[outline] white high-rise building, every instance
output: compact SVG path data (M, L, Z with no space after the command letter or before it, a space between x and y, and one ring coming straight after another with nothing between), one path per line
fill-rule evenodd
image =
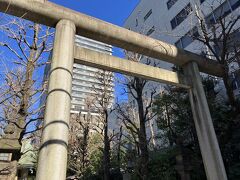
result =
M73 71L72 90L71 113L80 113L85 114L87 110L86 109L86 98L95 98L98 93L98 89L100 93L103 89L102 85L99 81L96 74L101 72L102 70L92 67L75 63L73 65ZM87 38L79 36L76 36L75 41L75 45L78 46L96 51L103 53L106 53L110 55L112 54L112 46ZM109 72L111 81L109 86L108 89L110 96L112 97L109 106L112 106L114 102L114 74ZM44 83L48 82L48 79L50 71L50 64L45 67L43 84ZM46 93L42 96L40 104L42 105L46 102L47 93ZM91 115L97 115L97 111L96 108L91 108ZM44 111L44 110L40 112L39 116L43 118ZM48 60L51 61L51 55Z
M240 0L140 0L138 4L126 20L124 26L126 28L165 42L175 45L180 48L199 54L209 51L206 46L188 36L190 32L194 36L198 36L200 32L199 25L199 20L196 16L196 13L203 18L206 24L213 23L217 20L220 15L223 15L227 18L236 17L240 15ZM240 96L240 77L239 64L233 63L231 66L231 72L234 79L233 84L234 92L236 96ZM154 119L147 124L147 136L152 138L152 143L156 144L155 137L159 134L156 122ZM234 27L234 36L240 43L240 19ZM172 70L173 65L166 62L157 60L159 67ZM153 60L155 59L144 56L140 61ZM129 100L130 104L137 104L130 95ZM159 84L159 89L165 85ZM146 94L148 90L146 87Z
M97 78L97 77L96 73L100 73L102 70L92 67L75 63L74 63L73 67L73 71L72 92L72 100L71 113L78 113L79 111L84 112L86 103L85 104L86 98L94 97L98 90L102 92L103 86L101 83ZM89 49L103 53L106 53L110 55L112 54L112 46L87 38L79 36L77 36L75 42L76 45L85 48ZM110 83L110 87L108 89L110 93L109 93L112 97L112 101L109 106L113 105L114 99L114 85L113 72L112 74L112 78Z

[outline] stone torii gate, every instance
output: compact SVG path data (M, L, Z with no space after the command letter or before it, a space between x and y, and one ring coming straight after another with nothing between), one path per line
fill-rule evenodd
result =
M43 0L0 0L0 11L9 14L52 27L56 28L52 62L49 80L49 86L45 112L42 142L39 152L38 168L37 173L37 180L63 180L66 178L68 138L71 96L72 76L73 62L75 62L111 71L118 72L155 81L174 85L188 89L194 120L199 142L204 165L208 180L227 180L225 169L209 110L199 71L209 74L221 77L223 72L223 67L219 64L210 60L184 50L178 49L174 46L166 43L131 31L83 14ZM75 46L74 41L75 34L87 37L125 49L168 62L183 67L184 71L184 77L174 72L126 60Z

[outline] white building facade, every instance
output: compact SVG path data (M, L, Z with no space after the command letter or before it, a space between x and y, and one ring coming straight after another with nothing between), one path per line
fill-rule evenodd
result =
M99 81L97 77L97 73L100 73L102 70L92 67L75 63L74 62L73 69L72 94L72 98L71 113L77 113L86 111L85 106L86 106L86 102L85 102L87 98L94 98L98 92L98 91L102 91L103 87L102 88L103 85ZM111 55L112 55L112 46L93 40L92 40L88 38L77 36L75 42L76 45L85 48L104 53ZM112 77L111 78L110 86L108 88L109 94L112 98L111 99L110 106L112 106L114 102L114 80L113 73L111 73ZM94 113L96 112L91 112Z
M124 27L133 31L139 32L156 39L175 45L180 48L199 54L208 55L209 51L206 46L190 37L193 36L198 36L202 33L199 27L200 23L196 15L196 14L203 19L208 28L208 24L216 22L219 16L223 16L229 19L238 17L240 14L240 0L140 0L139 4L135 8L125 22ZM240 97L240 78L239 63L234 63L230 65L230 72L232 76L232 82L235 95ZM156 123L154 120L148 124L147 135L152 137L156 136L158 132ZM234 38L240 43L240 19L235 25L233 29L234 33ZM165 69L172 70L173 65L167 62L159 61L158 66ZM141 61L146 61L149 57L143 57ZM134 104L133 98L129 97L129 101ZM163 85L160 85L160 90ZM151 57L150 59L154 61Z

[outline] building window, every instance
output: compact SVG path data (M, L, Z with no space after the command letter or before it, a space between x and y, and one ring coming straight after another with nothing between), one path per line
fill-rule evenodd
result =
M198 37L199 37L199 33L197 27L195 27L186 34L179 39L175 44L176 47L184 49L185 48L190 44Z
M171 25L172 29L174 29L185 20L192 11L192 6L191 8L190 2L186 7L177 14L171 21Z
M177 22L175 18L171 20L171 25L172 29L175 29L176 25L177 27Z
M237 9L240 5L240 1L238 0L229 0L232 10L233 10Z
M230 7L228 2L227 1L225 2L218 8L214 11L215 18L218 19L221 17L224 17L231 13L231 7Z
M0 153L0 161L10 161L9 156L11 154L7 153Z
M155 30L155 26L152 26L151 30L150 28L149 31L145 34L148 36L152 34Z
M152 13L152 9L150 10L149 11L144 17L144 21L146 21Z
M167 3L167 6L169 10L178 0L169 0Z
M136 19L136 28L138 25L138 19Z
M216 23L216 21L213 13L212 13L206 17L205 20L208 26Z
M225 2L221 4L221 5L205 18L206 22L209 25L207 26L215 24L218 20L218 19L223 18L230 14L230 13L236 9L240 6L240 1L238 0L226 0Z

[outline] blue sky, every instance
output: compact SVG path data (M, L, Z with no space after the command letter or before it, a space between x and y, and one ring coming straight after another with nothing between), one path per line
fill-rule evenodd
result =
M116 25L123 26L124 22L131 13L134 8L135 8L139 1L140 0L73 0L69 1L63 0L48 0L50 1L63 6L77 11L100 19L111 23ZM122 53L118 51L120 50L114 49L114 55L118 56L122 56Z
M50 1L63 6L77 11L86 14L100 19L111 23L116 25L123 26L124 22L131 13L134 8L135 8L139 1L140 0L73 0L69 1L63 0L48 0ZM120 100L126 99L126 96L122 96L122 89L120 85L116 83L115 90L115 96ZM117 48L113 48L113 55L120 57L123 57L123 54L121 50ZM122 77L118 74L116 74L116 77Z
M116 25L123 26L124 22L131 13L140 0L67 0L48 0L55 3L80 12L100 19L111 23ZM5 47L0 47L1 64L0 71L0 84L3 83L2 80L2 76L4 72L3 64L7 62L7 66L12 66L9 63L8 59L14 59L15 57L10 53L9 53ZM118 100L122 100L128 98L125 96L121 96L121 88L119 84L116 84L115 91L115 96L121 99ZM14 47L15 47L14 43L11 43L8 38L4 33L0 32L0 39L9 43ZM117 48L113 48L113 55L120 57L123 57L123 54L121 50ZM1 23L5 16L4 14L0 13L0 17ZM42 79L42 70L38 75L39 80ZM121 75L117 74L115 75L118 77L122 77Z
M139 0L68 0L70 1L62 0L48 0L50 1L57 4L74 10L100 19L111 23L116 25L123 26L124 22L131 13L136 6L138 4ZM0 79L0 83L3 83L2 80L3 77L1 76L4 72L5 70L3 66L5 62L7 66L11 67L10 61L7 60L17 58L4 47L0 46L1 65L0 70L0 74L1 78ZM11 46L17 49L16 44L13 42L1 31L0 33L0 37L1 41L5 42L10 43ZM124 56L122 50L117 48L113 48L113 55L120 57ZM0 16L1 23L3 24L8 21L8 16L5 15L1 13ZM119 85L117 83L116 86L115 91L116 97L119 97L121 93L121 89ZM38 73L38 78L40 83L41 82L42 76L42 71L41 69ZM122 99L123 99L127 98L123 96ZM119 76L119 74L116 75Z
M72 0L68 1L64 0L48 0L55 3L75 10L86 14L103 20L114 24L122 26L125 20L130 14L139 1L140 0Z

